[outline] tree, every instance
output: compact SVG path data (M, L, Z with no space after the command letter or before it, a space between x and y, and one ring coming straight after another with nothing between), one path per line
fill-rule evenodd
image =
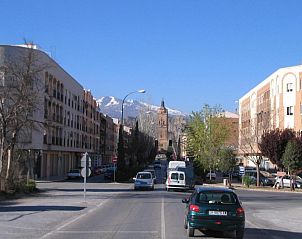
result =
M282 156L285 150L287 144L291 139L295 138L295 133L290 129L286 129L282 130L278 129L272 129L274 130L267 131L261 136L261 140L259 144L258 143L259 148L263 155L264 156L268 158L272 163L277 165L279 168L283 168L284 166L282 162Z
M197 161L205 168L211 170L217 167L217 162L219 158L219 150L224 144L229 135L229 126L225 124L224 120L223 112L219 106L211 107L206 104L201 111L197 112L192 112L188 125L186 128L186 132L188 136L188 151L192 153Z
M120 124L119 131L118 148L118 153L117 170L117 180L121 181L125 179L124 173L126 168L124 167L126 166L125 161L125 155L124 142L124 138L123 134L124 134L123 130L123 126L124 125Z
M224 172L228 173L229 177L228 181L229 185L230 188L231 186L232 179L231 177L233 170L236 165L237 162L235 153L234 153L233 149L229 148L222 148L219 152L219 161L218 166L221 171Z
M43 85L41 80L43 72L50 67L41 60L37 51L33 48L33 44L26 43L28 47L22 48L10 57L6 57L0 64L0 190L5 191L10 189L14 189L19 185L20 166L20 162L24 155L22 143L26 138L31 137L30 132L38 124L33 120L33 116L39 109L39 103L42 102L40 91L44 92ZM38 122L40 125L42 122Z
M282 158L284 166L288 169L290 175L291 174L295 173L302 168L302 143L301 138L294 138L289 141L285 149L285 151Z

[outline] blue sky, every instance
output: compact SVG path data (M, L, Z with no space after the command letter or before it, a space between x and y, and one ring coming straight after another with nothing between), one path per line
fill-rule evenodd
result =
M167 106L187 113L200 110L205 103L212 105L221 105L225 110L235 111L237 100L278 68L302 64L302 1L298 0L207 0L93 0L87 1L67 0L37 1L29 0L1 0L0 29L0 44L22 44L24 39L35 42L44 50L51 53L57 62L87 89L91 89L96 98L103 96L115 96L122 99L127 93L137 89L146 89L148 93L133 95L129 97L158 105L163 97Z

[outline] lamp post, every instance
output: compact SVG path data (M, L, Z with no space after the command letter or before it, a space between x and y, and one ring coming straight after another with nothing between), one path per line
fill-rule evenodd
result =
M123 99L122 104L121 120L121 124L124 125L124 103L127 97L132 94L135 93L143 93L147 92L143 89L141 90L139 90L128 93Z
M122 105L121 123L119 129L119 134L118 151L118 162L117 160L118 166L122 166L120 168L122 171L125 166L124 155L124 141L123 137L124 125L124 103L127 97L132 94L137 93L145 93L146 91L142 89L142 90L133 91L129 93L123 98Z

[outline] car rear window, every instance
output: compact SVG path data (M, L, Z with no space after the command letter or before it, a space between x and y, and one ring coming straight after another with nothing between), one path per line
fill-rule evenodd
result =
M212 192L212 191L210 192L202 192L198 194L197 195L196 201L199 203L204 204L235 204L236 202L236 198L234 194L230 192L222 192L218 191Z
M178 180L178 173L172 173L171 175L171 179Z
M150 179L151 178L151 174L147 173L143 174L139 174L137 175L137 179Z
M77 169L72 169L74 170L70 170L70 173L79 173L81 171Z
M184 174L179 174L179 178L180 180L184 180Z

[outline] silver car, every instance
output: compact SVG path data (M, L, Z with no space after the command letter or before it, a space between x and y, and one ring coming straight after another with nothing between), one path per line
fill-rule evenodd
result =
M282 187L283 184L283 187L290 187L290 181L292 180L293 183L293 179L292 178L291 180L289 175L285 175L283 178L283 180L281 176L280 176L276 178L276 187L279 188L277 187ZM295 184L295 188L302 188L302 180L301 182L300 177L297 176Z
M138 172L135 178L133 178L134 182L134 190L143 189L147 189L154 190L154 181L151 172Z

